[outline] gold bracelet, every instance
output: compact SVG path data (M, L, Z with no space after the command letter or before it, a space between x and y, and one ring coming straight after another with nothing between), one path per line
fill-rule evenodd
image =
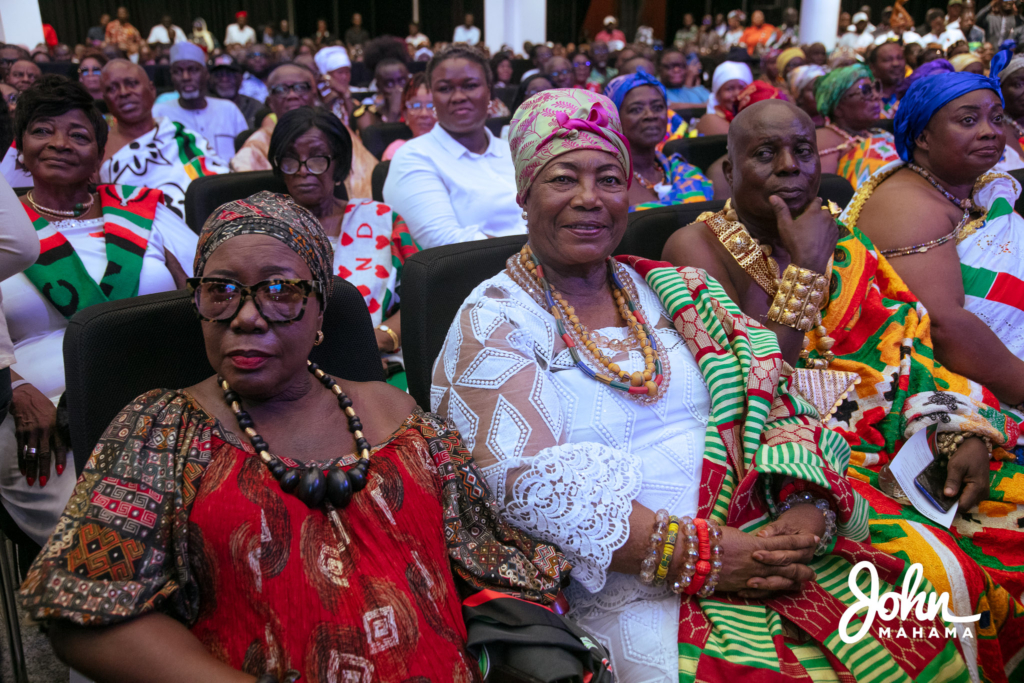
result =
M767 320L806 332L810 330L816 325L820 311L820 305L827 295L828 280L824 275L790 264L786 269L779 283L778 289L767 316Z
M393 347L391 351L393 353L398 351L400 347L399 339L395 331L383 324L381 324L375 329L385 332L391 339L393 343Z

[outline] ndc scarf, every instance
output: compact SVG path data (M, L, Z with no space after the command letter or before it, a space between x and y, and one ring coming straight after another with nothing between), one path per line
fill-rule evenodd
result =
M48 221L26 204L24 207L38 234L41 251L36 263L26 270L25 274L42 295L68 320L80 310L101 302L137 296L142 265L157 207L162 201L162 191L124 185L101 185L97 188L100 198L108 264L99 284L90 277L83 263L68 240Z

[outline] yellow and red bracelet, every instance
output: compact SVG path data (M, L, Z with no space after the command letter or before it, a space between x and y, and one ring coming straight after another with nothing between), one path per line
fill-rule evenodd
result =
M679 531L682 535L682 539L677 542L682 543L683 561L679 575L671 586L671 590L678 595L686 592L694 577L696 570L696 563L699 559L697 530L693 519L687 515L679 519Z
M671 561L674 555L677 539L679 527L679 520L675 516L671 516L669 522L666 540L663 547L661 560L656 573L653 585L658 586L665 582Z

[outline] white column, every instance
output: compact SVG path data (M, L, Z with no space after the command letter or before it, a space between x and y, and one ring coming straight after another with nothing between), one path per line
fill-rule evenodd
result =
M837 34L838 20L840 12L840 0L810 0L801 3L800 28L800 40L801 44L822 43L829 52L835 47L838 38Z
M496 53L505 43L517 51L522 51L523 42L529 41L535 44L546 40L546 0L485 0L484 25L485 42L492 54Z
M0 41L7 43L22 45L30 50L44 41L41 16L37 0L0 0ZM58 36L65 42L73 45L75 41L66 36Z

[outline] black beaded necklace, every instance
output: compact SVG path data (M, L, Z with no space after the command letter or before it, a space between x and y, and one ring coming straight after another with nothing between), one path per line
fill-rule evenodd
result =
M278 482L282 490L296 496L311 508L317 507L326 499L328 508L345 508L349 503L353 495L366 487L369 463L370 445L362 433L362 425L352 406L352 401L343 392L332 377L324 372L314 363L307 361L308 370L337 396L339 405L347 417L349 430L354 435L359 457L359 461L346 472L336 465L328 466L326 477L321 467L315 464L309 467L290 467L279 458L270 452L269 446L255 430L252 418L241 406L240 398L222 377L218 376L218 383L224 391L224 397L236 417L238 424L244 431L261 459Z

